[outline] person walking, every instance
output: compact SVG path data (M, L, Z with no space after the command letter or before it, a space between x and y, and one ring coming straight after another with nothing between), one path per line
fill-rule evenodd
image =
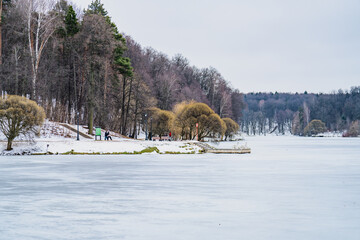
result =
M108 139L112 140L112 136L111 138L109 130L106 130L105 135L105 140L110 140Z

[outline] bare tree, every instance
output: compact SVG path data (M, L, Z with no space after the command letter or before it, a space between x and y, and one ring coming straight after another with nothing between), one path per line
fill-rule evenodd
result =
M306 102L303 103L304 115L304 122L305 122L304 124L305 126L309 124L310 120L310 110L306 103Z
M19 61L21 57L21 55L19 53L19 47L16 45L15 44L13 48L14 50L15 69L15 95L18 95L18 91L19 75Z
M56 30L56 21L58 17L57 14L53 14L49 11L53 9L54 2L50 0L26 0L27 16L28 38L31 63L32 71L32 98L35 99L36 97L36 86L38 75L39 66L42 54L43 51L48 41L53 34Z
M225 81L223 81L220 88L219 95L219 101L218 106L219 104L218 110L219 108L218 113L221 118L227 117L231 117L231 113L230 115L231 109L231 91L227 86Z

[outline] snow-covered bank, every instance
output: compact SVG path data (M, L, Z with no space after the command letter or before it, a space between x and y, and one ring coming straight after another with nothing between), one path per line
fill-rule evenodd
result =
M17 155L40 154L50 153L55 154L62 154L70 152L76 154L114 154L137 153L150 148L154 149L159 153L199 153L203 149L186 141L149 141L129 139L113 132L110 133L114 141L104 141L104 128L102 131L102 140L98 141L80 136L80 141L76 141L77 134L56 122L46 121L40 130L40 134L30 141L23 137L16 138L14 142L12 151L5 151L6 147L6 137L0 133L0 155ZM238 149L240 146L253 148L257 144L252 140L265 138L270 139L286 138L293 139L300 138L292 135L281 135L271 134L266 136L255 136L241 135L235 137L242 141L208 142L211 146L216 148L231 149ZM325 133L322 137L341 137L341 133ZM86 135L87 131L85 126L80 126L78 130ZM77 129L77 126L71 125L72 129ZM246 141L243 140L245 136Z
M19 155L51 153L54 154L61 154L69 152L88 154L97 154L130 153L139 152L149 148L155 148L160 153L198 153L202 150L197 146L191 145L191 142L165 141L154 141L134 140L125 138L112 132L111 135L114 140L106 141L103 140L104 130L102 136L102 140L88 139L81 137L79 141L76 140L76 133L64 127L57 123L46 121L40 131L40 135L35 137L30 141L23 137L16 138L13 144L13 150L9 151L5 151L7 142L4 135L0 135L0 155ZM80 131L86 133L87 129L81 126L80 127ZM76 126L71 127L76 128Z
M201 149L199 147L192 145L188 142L157 142L151 141L129 140L97 141L88 139L84 139L77 141L74 139L61 139L37 139L32 143L23 141L21 142L14 142L12 151L5 151L6 146L6 142L0 142L0 155L13 155L36 154L46 153L49 152L53 154L62 154L70 152L89 154L104 154L129 153L140 152L145 149L150 148L157 148L160 153L199 153Z

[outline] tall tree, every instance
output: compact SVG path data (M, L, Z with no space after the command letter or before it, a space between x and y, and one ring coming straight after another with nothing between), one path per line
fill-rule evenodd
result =
M113 67L117 73L122 82L121 87L121 103L120 128L120 132L125 135L126 131L126 119L129 111L125 108L130 104L126 104L126 99L130 100L132 85L133 69L129 58L124 56L124 53L126 49L126 42L124 37L119 33L117 28L115 24L111 22L110 17L106 14L108 14L100 0L95 0L90 4L85 12L86 15L98 15L103 17L111 29L113 36L115 47L112 54L113 58L112 60L106 59L104 61L105 68L104 69L104 80L103 87L104 85L103 102L104 104L103 109L107 108L106 107L107 85L109 74L108 74L110 67L111 62Z
M57 25L58 15L54 14L51 14L50 10L53 8L52 2L45 0L29 0L27 8L28 35L29 49L31 59L32 75L32 98L36 100L36 85L38 78L39 65L43 51L50 38L57 29Z
M113 56L115 44L111 27L103 16L94 14L86 14L84 17L81 30L78 37L80 43L82 43L81 48L81 52L83 64L81 67L83 70L82 88L86 89L86 97L82 96L87 103L89 126L89 132L92 133L93 115L95 108L101 110L100 100L103 93L103 87L105 62ZM96 111L101 116L101 112Z
M116 47L114 53L114 66L117 72L117 73L121 75L122 80L121 99L122 99L121 106L121 115L120 120L121 128L120 130L122 134L126 134L126 122L127 114L125 109L126 103L126 97L128 89L129 91L129 95L131 94L133 71L131 64L130 58L124 56L124 52L126 48L125 45L125 40L121 34L119 34L117 28L113 26L114 37L116 41ZM128 100L130 100L130 95Z
M66 65L66 69L68 69L68 82L67 86L68 92L68 108L69 120L70 120L72 105L73 107L73 103L71 100L73 95L75 95L74 100L75 108L77 112L79 112L78 105L78 99L76 69L76 56L77 54L75 45L75 41L74 37L80 30L77 17L75 11L71 5L67 7L66 17L64 18L65 30L63 35L65 36L64 41L64 52L63 57L65 57L64 62Z
M3 9L6 4L10 4L11 2L11 0L0 0L0 65L2 65L2 27Z
M78 20L75 12L73 8L74 7L70 5L68 9L67 13L65 17L64 24L65 22L66 34L68 36L73 36L77 33L78 33L80 29L79 28Z
M237 88L231 95L231 100L232 112L234 119L237 123L240 123L241 118L243 109L245 108L244 98L242 92L241 94Z

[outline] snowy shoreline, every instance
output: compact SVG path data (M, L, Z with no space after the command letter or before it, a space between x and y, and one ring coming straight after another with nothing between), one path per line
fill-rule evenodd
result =
M13 150L9 151L5 151L6 145L6 141L0 141L0 155L41 155L52 154L56 155L69 154L99 155L116 154L137 154L148 153L171 154L192 154L201 153L201 148L197 146L193 145L189 142L181 141L183 142L158 142L152 141L130 140L115 140L111 141L83 139L77 141L74 139L37 139L33 142L25 141L15 141L13 144Z
M201 153L202 149L200 147L192 145L190 141L144 141L140 135L140 139L129 139L112 132L111 131L112 140L106 141L102 140L105 132L106 131L102 130L102 136L101 140L89 139L80 136L77 142L77 133L66 128L59 123L46 120L43 126L41 127L39 136L34 137L30 140L24 136L16 138L13 144L13 150L9 151L6 151L7 141L4 135L0 134L0 156L23 155L28 155L63 154L87 154L91 155L98 154L138 154L142 153L177 154L192 154ZM86 134L87 129L80 125L79 130L80 132ZM78 127L74 125L69 125L75 129Z
M50 154L67 155L71 154L76 155L97 155L146 154L198 154L203 152L202 148L193 144L193 141L144 141L144 133L140 134L139 139L129 139L112 132L111 133L113 140L107 141L102 140L88 139L81 136L79 141L76 140L77 136L76 132L70 130L56 122L46 121L42 127L39 136L33 138L32 140L22 137L17 138L13 144L13 150L9 151L5 151L7 143L5 136L0 133L0 156L23 155L45 155ZM239 147L240 143L243 145L243 134L240 141L209 142L210 145L217 148L221 145L224 148L231 149ZM342 133L325 133L320 137L341 137ZM292 137L296 138L296 136L284 135L286 136L279 136L271 134L263 137L270 138ZM246 139L252 141L253 137L257 139L262 136L256 136L246 135ZM87 129L80 125L79 131L86 134ZM76 125L69 125L76 130ZM101 134L104 136L104 129ZM244 142L246 147L247 141Z

